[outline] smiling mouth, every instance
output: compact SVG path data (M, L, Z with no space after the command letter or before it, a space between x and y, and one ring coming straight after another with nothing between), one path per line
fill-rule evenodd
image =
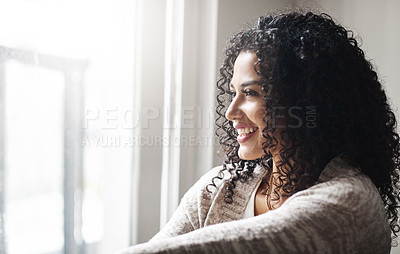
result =
M244 136L248 135L255 132L258 128L254 127L255 128L243 128L237 129L238 135L243 137Z
M256 128L243 128L237 129L238 134L237 139L237 140L239 143L243 143L245 142L253 136L258 129L258 128L254 127Z

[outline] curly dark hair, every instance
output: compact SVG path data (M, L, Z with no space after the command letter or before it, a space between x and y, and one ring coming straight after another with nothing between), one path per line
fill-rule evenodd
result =
M222 179L227 171L230 175L224 201L231 203L234 197L235 181L245 181L251 176L256 165L260 164L271 174L272 163L270 151L278 148L282 161L276 166L279 172L278 185L273 193L282 192L290 195L314 185L326 165L333 157L340 156L352 166L359 167L363 173L369 176L379 191L385 207L390 227L395 237L399 231L397 207L399 207L399 183L400 153L399 136L396 132L396 118L389 104L384 90L372 65L366 58L352 32L337 24L326 14L305 13L296 11L261 17L255 26L241 31L231 38L225 53L225 57L217 84L217 104L216 134L226 156L222 169L207 187L216 186L216 181ZM258 59L255 69L261 78L266 108L264 119L266 126L262 132L266 141L263 145L265 156L256 160L248 161L240 159L238 155L239 144L236 139L237 134L232 123L224 116L232 99L229 94L229 86L233 73L234 62L242 51L254 52ZM277 126L272 122L277 108L284 109L281 113L286 122L284 128L279 130L279 141L276 137ZM310 123L310 112L313 119Z

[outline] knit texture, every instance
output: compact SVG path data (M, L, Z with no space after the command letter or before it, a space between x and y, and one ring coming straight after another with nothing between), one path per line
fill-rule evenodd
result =
M227 183L223 180L218 182L216 187L210 194L206 189L212 178L217 175L221 167L214 168L208 172L184 195L179 206L173 216L164 228L148 242L130 247L118 254L145 253L280 253L284 254L297 253L356 253L369 254L390 253L391 243L391 234L382 200L377 189L369 178L361 173L359 169L347 165L341 158L337 157L326 166L315 185L291 196L283 205L276 209L255 217L246 219L240 219L252 192L256 188L257 183L264 174L266 170L259 166L255 168L252 178L243 183L238 181L234 190L233 203L228 205L224 200L224 190ZM229 174L225 174L225 179L229 179Z

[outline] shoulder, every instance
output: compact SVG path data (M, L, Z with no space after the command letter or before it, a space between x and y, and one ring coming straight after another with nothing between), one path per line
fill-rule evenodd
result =
M329 162L321 174L316 184L308 189L299 192L290 197L287 201L291 202L291 200L311 199L315 202L320 202L326 205L339 207L353 214L363 213L364 214L373 211L380 214L385 212L381 197L377 189L369 177L362 173L360 169L349 165L338 156ZM363 210L367 205L371 209Z
M337 157L330 162L325 168L316 184L308 189L301 191L295 194L286 201L291 208L298 207L300 209L304 208L304 216L308 216L314 220L320 220L320 223L328 224L332 226L332 231L341 232L354 242L358 249L370 250L376 248L390 248L391 234L384 206L380 195L377 189L369 177L362 173L360 169L350 166L344 161Z
M329 162L324 169L315 185L305 191L305 194L313 194L322 198L327 201L344 208L348 208L352 212L359 212L360 208L366 204L371 205L371 200L377 210L384 211L384 207L379 192L370 178L361 172L361 169L351 166L338 156Z

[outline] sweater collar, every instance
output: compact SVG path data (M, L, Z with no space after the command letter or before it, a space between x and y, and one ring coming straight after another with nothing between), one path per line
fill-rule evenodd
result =
M229 183L224 182L221 187L216 194L215 198L212 202L210 209L204 224L205 226L230 221L236 220L240 219L243 213L250 198L252 193L262 179L266 172L266 169L259 165L257 165L254 169L252 176L248 180L244 182L238 181L235 182L236 186L233 190L234 192L233 198L233 202L229 204L224 201L225 190Z

